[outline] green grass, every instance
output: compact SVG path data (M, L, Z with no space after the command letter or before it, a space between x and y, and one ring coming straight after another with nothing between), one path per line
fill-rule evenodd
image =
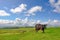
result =
M18 29L0 29L0 40L60 40L60 28L49 28L45 29L45 33L41 33L43 32L41 30L37 32L36 33L34 28L20 28ZM26 32L23 32L24 31Z

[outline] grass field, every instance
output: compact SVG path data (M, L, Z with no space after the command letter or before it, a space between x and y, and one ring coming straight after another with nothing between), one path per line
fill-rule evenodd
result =
M45 31L45 33L42 33L42 31L35 32L34 28L21 28L17 29L0 29L0 40L60 40L60 28L47 28Z

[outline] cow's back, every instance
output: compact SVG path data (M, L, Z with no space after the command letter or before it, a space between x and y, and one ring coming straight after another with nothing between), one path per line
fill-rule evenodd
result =
M42 25L40 24L36 24L35 26L36 30L38 30L42 28Z

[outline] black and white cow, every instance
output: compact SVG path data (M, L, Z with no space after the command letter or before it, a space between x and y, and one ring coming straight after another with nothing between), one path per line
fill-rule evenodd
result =
M37 24L35 25L35 29L38 33L39 30L42 30L44 34L44 29L46 29L47 24Z

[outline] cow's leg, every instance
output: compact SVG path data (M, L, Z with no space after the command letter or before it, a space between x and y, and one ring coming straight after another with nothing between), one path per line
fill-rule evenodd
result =
M44 28L42 28L43 34L44 32Z
M37 33L39 30L38 28L35 29Z
M44 34L44 29L43 32Z
M35 31L38 32L38 30Z
M34 29L36 30L37 33L38 31L38 29Z

